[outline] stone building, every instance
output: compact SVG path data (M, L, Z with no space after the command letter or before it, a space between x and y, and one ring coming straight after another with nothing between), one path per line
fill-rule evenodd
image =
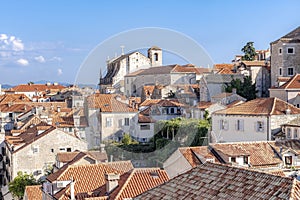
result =
M279 85L280 79L293 76L297 73L300 73L300 27L299 27L277 40L271 43L271 86L273 86L278 87Z
M212 142L227 142L250 141L256 141L273 140L275 134L281 131L281 125L286 123L300 116L300 110L292 105L275 97L271 98L260 98L256 99L234 106L228 108L223 110L217 111L212 114L212 127L211 138Z
M147 68L157 66L162 66L162 49L158 47L154 46L148 49L148 55L146 56L141 53L137 51L122 55L116 58L110 59L112 60L107 61L107 72L105 76L100 78L99 88L101 93L109 93L124 92L124 76L128 74L144 68Z

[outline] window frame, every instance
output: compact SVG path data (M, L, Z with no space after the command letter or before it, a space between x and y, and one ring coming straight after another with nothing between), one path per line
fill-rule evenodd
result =
M287 47L287 51L286 49L287 54L295 54L295 47ZM289 50L292 49L292 53L289 53Z
M111 118L107 117L106 120L105 126L108 127L112 127L113 122L113 118Z
M124 126L129 126L130 124L130 119L128 118L124 118Z
M288 67L287 70L287 76L294 76L294 67ZM290 68L292 70L292 74L289 73Z

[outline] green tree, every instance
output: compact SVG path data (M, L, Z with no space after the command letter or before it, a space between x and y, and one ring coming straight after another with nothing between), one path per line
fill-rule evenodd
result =
M30 174L30 175L26 173L18 172L17 175L12 182L9 183L9 190L12 194L13 196L19 198L17 199L22 199L22 198L24 195L25 190L26 186L31 185L36 185L40 183L34 178L32 174Z
M131 144L132 140L130 135L128 134L124 134L122 139L122 143L125 145L127 145Z
M243 55L242 60L251 61L253 61L255 58L256 54L255 49L253 43L255 42L247 42L247 43L241 50L243 53L244 51L244 57Z
M232 89L235 88L237 92L237 94L247 99L247 101L252 100L256 98L256 92L257 94L255 83L252 84L252 81L250 76L246 76L245 78L244 76L243 82L239 79L232 79L232 80L229 84L225 84L225 92L232 92Z

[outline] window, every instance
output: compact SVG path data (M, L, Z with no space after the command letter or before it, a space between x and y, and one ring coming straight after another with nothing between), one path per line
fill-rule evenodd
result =
M293 76L294 74L294 68L290 67L288 69L288 76Z
M291 128L287 128L287 138L290 139L291 137Z
M296 127L294 130L294 138L298 138L298 129Z
M125 118L124 123L125 121L124 125L126 126L129 126L129 118Z
M54 153L54 149L51 149L51 153Z
M279 68L279 75L282 76L282 68Z
M257 128L257 132L263 132L264 130L264 123L261 121L257 121L256 128Z
M297 104L296 107L299 108L300 108L300 104Z
M243 162L246 166L248 163L248 156L244 156L243 158Z
M287 49L287 53L290 54L294 54L294 47L288 47Z
M106 127L111 127L112 125L112 118L106 118Z
M59 151L64 152L67 150L64 148L60 148Z
M150 125L140 125L140 130L150 130Z
M67 148L67 152L71 152L71 148Z
M235 157L231 157L231 162L235 162L234 163L236 162L236 158Z
M288 165L292 165L292 156L285 156L285 164Z
M278 51L279 55L283 54L282 53L282 48L279 48Z
M69 127L68 130L70 132L72 132L72 127Z
M39 148L36 146L32 148L33 152L34 153L38 153L39 152Z
M175 113L175 109L173 108L171 108L170 111L171 114L174 114Z
M228 124L227 120L220 120L220 130L228 130Z
M154 60L157 61L158 61L158 53L154 53Z
M245 130L244 129L244 125L243 120L237 120L236 129L236 130L241 131Z

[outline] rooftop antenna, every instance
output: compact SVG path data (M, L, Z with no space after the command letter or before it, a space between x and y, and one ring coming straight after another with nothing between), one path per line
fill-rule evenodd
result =
M121 55L124 55L124 50L125 46L123 45L119 46L121 47Z

